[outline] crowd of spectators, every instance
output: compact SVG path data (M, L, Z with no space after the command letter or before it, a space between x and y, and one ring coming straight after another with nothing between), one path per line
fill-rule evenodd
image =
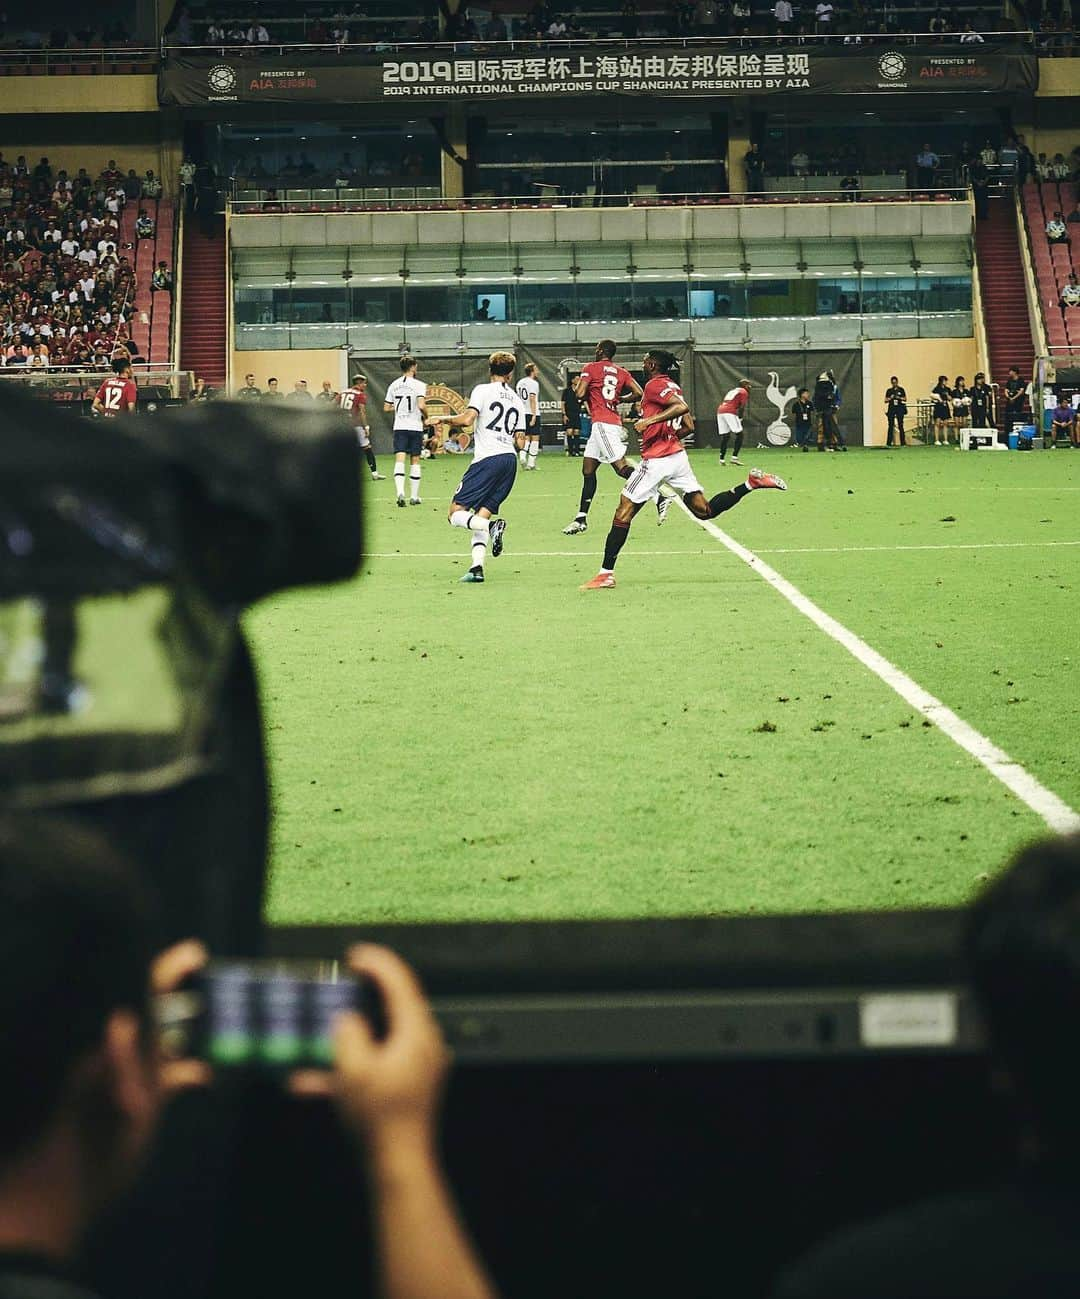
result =
M0 363L5 367L105 366L120 347L137 356L130 329L131 307L135 289L134 250L121 234L123 210L128 203L146 201L160 194L160 182L150 170L141 179L132 168L124 175L111 158L96 178L80 167L73 175L63 168L54 169L47 156L31 166L22 154L10 163L0 153L0 242L3 252L0 273Z
M101 16L91 8L87 10L87 17L98 19L75 31L60 26L49 28L33 21L33 12L26 9L19 23L10 21L7 15L0 13L0 48L51 51L68 50L74 52L92 50L143 47L152 42L148 37L135 36L119 17L101 24Z
M297 8L239 1L193 9L182 3L166 33L178 45L258 46L276 42L336 45L377 45L444 40L468 44L519 41L578 40L605 36L758 39L765 36L804 41L812 36L852 46L892 38L905 33L928 33L947 41L982 43L984 32L1032 28L1049 53L1066 53L1072 34L1058 0L1015 25L991 8L898 5L894 0L776 0L772 5L758 0L607 0L603 3L565 5L551 0L536 0L525 12L474 17L466 6L445 16L441 31L435 6L424 0L403 14L341 2Z

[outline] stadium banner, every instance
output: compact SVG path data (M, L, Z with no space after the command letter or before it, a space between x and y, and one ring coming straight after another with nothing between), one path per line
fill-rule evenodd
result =
M695 351L692 360L693 407L697 422L696 446L717 445L719 440L713 413L725 394L741 379L751 380L749 411L744 419L746 447L792 445L795 439L790 410L800 388L808 388L812 394L817 376L827 370L831 371L840 391L839 426L846 443L860 447L863 443L862 349L853 349L744 352L717 352Z
M606 49L596 43L541 52L534 45L506 54L476 48L442 52L436 48L364 54L340 46L340 52L222 50L197 54L170 51L159 72L159 100L162 106L205 107L245 104L343 104L421 101L481 102L496 99L558 99L617 95L662 98L810 94L919 94L944 91L1030 93L1038 86L1038 61L1031 46L1020 42L915 46L886 41L866 46L821 45L761 46L758 50L702 43L691 47L651 45L639 53L622 46Z
M393 415L383 411L383 400L389 385L401 375L399 357L393 356L368 359L351 355L349 359L349 373L350 383L360 372L367 377L368 406L367 411L373 446L376 454L389 454L392 450ZM474 385L488 381L489 376L486 355L453 355L444 356L422 356L416 377L429 386L445 385L467 399Z

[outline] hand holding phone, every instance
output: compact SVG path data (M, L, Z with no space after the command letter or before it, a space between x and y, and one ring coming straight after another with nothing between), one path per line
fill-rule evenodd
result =
M380 1039L372 1032L370 1022L354 1012L340 1016L334 1035L335 1063L333 1074L303 1072L292 1075L289 1088L297 1095L328 1095L334 1098L345 1122L370 1140L393 1133L393 1140L409 1129L426 1139L432 1131L451 1057L440 1028L413 970L392 951L372 944L352 948L347 959L351 973L377 989L385 1018L385 1035Z

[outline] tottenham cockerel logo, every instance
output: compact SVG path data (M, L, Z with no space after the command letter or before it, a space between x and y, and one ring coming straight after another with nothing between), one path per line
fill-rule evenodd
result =
M769 371L770 382L766 389L765 394L769 401L777 407L778 417L767 426L766 437L770 445L781 446L789 443L792 435L790 427L783 418L789 405L797 396L797 387L789 386L781 392L778 373Z

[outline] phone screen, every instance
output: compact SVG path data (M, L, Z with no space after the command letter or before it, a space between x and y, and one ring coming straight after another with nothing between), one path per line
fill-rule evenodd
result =
M261 1065L271 1067L328 1067L333 1062L333 1029L335 1017L342 1011L363 1009L360 984L352 975L338 972L336 963L286 966L245 962L219 962L211 964L198 981L202 999L201 1053L216 1066Z

